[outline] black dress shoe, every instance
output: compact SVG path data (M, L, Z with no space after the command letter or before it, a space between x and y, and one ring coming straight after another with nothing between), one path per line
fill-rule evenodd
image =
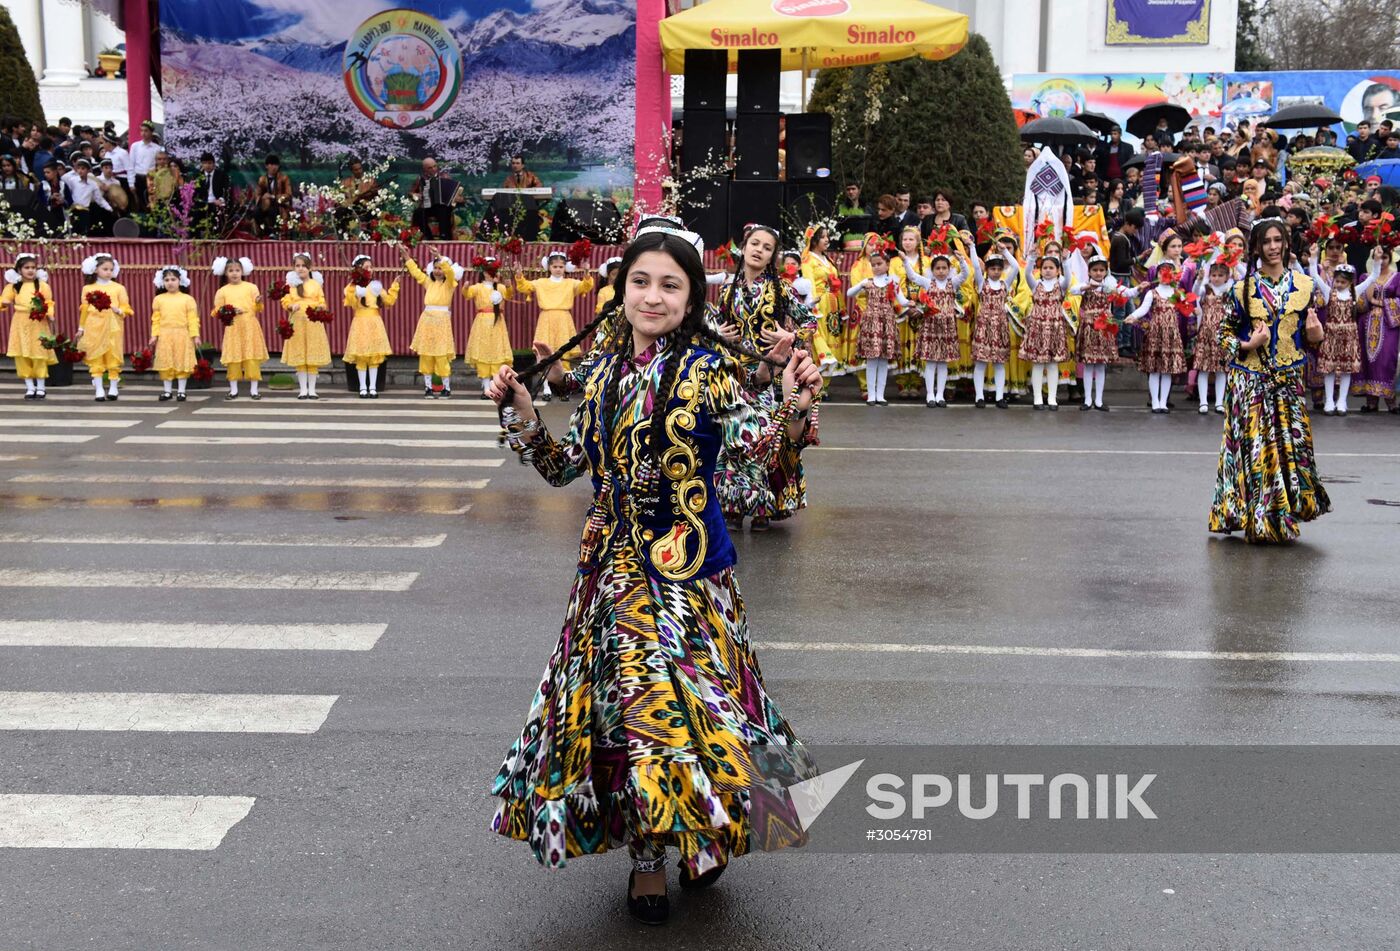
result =
M185 393L178 393L176 396L176 401L182 402L186 401L187 398Z
M38 400L42 400L46 399L46 394L44 391L40 391L35 394L35 398Z
M570 402L570 397L568 393L564 393L559 396L560 402L565 403Z
M440 396L440 398L446 399L451 397L452 394L450 389L444 388Z
M881 399L877 401L878 405L882 407L889 405L887 400Z
M1109 407L1103 404L1099 404L1094 407L1097 411L1105 412L1109 412Z
M238 399L237 394L231 393L225 395L224 400L227 401L232 401Z
M119 395L108 393L105 398L106 401L117 401L119 397L117 396Z
M107 397L100 395L95 397L95 402L105 402Z
M1006 409L1010 407L1007 400L1003 398L996 401L996 407L1000 409Z
M1091 405L1087 403L1080 404L1080 411L1088 411L1092 409Z
M173 397L171 393L167 392L163 392L158 396L159 401L170 401Z
M1046 407L1044 404L1033 404L1033 411L1044 411Z
M1054 412L1058 412L1060 406L1056 403L1057 404L1049 404L1047 407L1048 410Z
M23 398L31 401L37 399L37 394L33 392L27 392Z
M262 397L260 394L251 394L250 398L255 401L260 401Z
M544 393L538 398L543 402L547 403L552 401L553 397L552 393Z
M654 895L633 896L632 889L635 873L630 871L626 896L629 913L636 919L648 925L660 925L665 923L669 916L669 902L666 894Z
M304 401L309 399L309 396L306 394L301 394L296 398L300 401Z
M708 887L718 880L727 866L718 866L698 876L692 878L687 873L682 865L679 877L680 888L690 890Z

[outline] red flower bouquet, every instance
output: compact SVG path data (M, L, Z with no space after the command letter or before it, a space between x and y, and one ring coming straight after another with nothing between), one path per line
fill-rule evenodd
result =
M86 303L95 310L99 312L105 311L110 309L112 304L110 296L105 292L97 290L87 292L85 297Z
M307 307L305 316L310 321L324 324L328 324L332 322L334 318L333 312L326 308L320 307Z
M131 361L133 372L140 373L148 372L152 368L154 355L152 349L148 347L131 355Z
M351 272L350 278L351 283L358 287L367 287L371 282L372 278L370 273L362 268L358 267Z
M582 264L589 256L592 250L591 240L583 239L573 243L567 250L566 255L570 263L574 264L576 267Z
M281 301L291 293L291 287L284 281L275 281L267 288L267 297L274 301Z
M35 294L31 300L29 315L30 319L38 321L42 321L47 319L49 315L49 302L40 294Z
M226 327L231 325L237 315L237 308L231 305L222 305L214 314Z
M201 358L196 361L195 369L192 371L191 378L197 381L204 382L211 382L215 373L209 360Z
M498 246L502 252L514 255L518 255L522 253L524 249L524 241L518 236L514 236Z
M1178 290L1172 297L1173 305L1179 314L1184 317L1189 317L1194 313L1198 300L1197 295L1192 292Z
M277 328L277 332L283 340L288 339L294 335L294 326L288 318L284 317L278 320Z

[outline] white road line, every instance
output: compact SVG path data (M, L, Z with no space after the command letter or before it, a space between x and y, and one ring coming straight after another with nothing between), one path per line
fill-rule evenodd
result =
M175 436L130 436L118 438L117 443L141 445L358 445L406 448L465 449L499 449L495 440L398 439L390 438L276 437L203 436L195 435ZM35 437L32 441L40 441L46 437ZM88 439L98 437L82 437Z
M219 589L257 589L311 591L402 592L409 589L418 576L418 572L350 572L311 574L283 574L231 571L223 572L169 571L153 569L140 571L56 570L0 569L0 587L47 587Z
M1323 662L1400 663L1400 653L1330 652L1275 652L1076 648L950 644L767 641L758 643L759 649L834 652L879 653L921 653L951 655L980 655L1037 657L1150 659L1267 662Z
M248 815L255 802L254 797L232 796L157 796L10 794L0 796L0 848L169 849L206 851L216 849L230 830Z
M10 417L0 422L0 428L70 428L93 429L114 429L135 427L140 424L140 420L109 419L105 420L25 419Z
M312 734L319 730L339 696L333 695L212 694L91 692L87 693L0 691L0 730L33 731L229 732L249 733Z
M1016 454L1101 455L1156 456L1199 456L1218 457L1219 450L1160 450L1037 448L1023 447L1003 448L943 447L850 447L821 445L803 451L892 452L931 453ZM1317 456L1344 458L1400 458L1400 453L1338 453L1318 452Z
M100 435L54 434L38 433L0 433L0 442L9 443L43 443L47 444L68 443L84 443L99 439ZM5 423L0 423L2 429Z
M183 466L199 465L236 466L326 466L433 467L496 468L505 463L504 457L468 459L446 458L412 458L397 456L341 458L273 458L245 457L217 459L193 459L182 456L165 460L146 455L138 456L126 456L115 454L84 454L66 457L64 461L70 463L128 463L146 465L167 461ZM36 460L36 456L0 456L0 463Z
M349 545L357 548L427 548L440 547L447 537L446 533L408 536L376 535L325 535L303 534L267 535L224 533L197 533L164 537L88 534L31 535L17 532L0 534L0 544L125 545L214 545L286 547L341 547Z
M292 489L311 487L315 488L428 489L471 490L486 488L490 479L382 479L339 477L287 477L249 476L223 473L210 476L201 476L183 473L123 474L30 473L11 477L7 482L29 484L86 484L109 485L129 484L142 485L246 485Z
M234 429L290 431L386 432L419 433L496 433L500 431L500 424L452 424L378 423L321 421L210 420L168 420L157 424L157 428L168 429Z
M94 403L90 405L72 405L54 406L43 403L25 404L17 411L26 415L33 413L94 414L123 415L127 414L160 415L168 414L176 411L177 406L133 406L123 403L121 407L99 406Z
M83 647L116 648L367 651L372 649L387 629L387 624L342 623L328 624L212 624L181 622L147 623L66 620L0 620L0 647Z
M362 417L367 419L382 418L436 418L451 417L498 419L498 414L495 410L453 408L433 410L379 409L375 407L339 408L319 406L307 408L305 404L279 407L249 406L229 407L209 406L194 410L194 416L269 416L296 415L304 419L325 417L340 418ZM93 410L101 409L94 405Z
M266 494L145 498L99 496L95 497L58 497L39 495L0 495L0 507L7 503L15 508L40 509L59 507L120 508L159 510L222 508L260 510L271 507L284 511L381 513L403 516L456 516L466 514L471 508L471 504L423 503L410 496L367 497L359 494L347 501L338 498L336 493L323 491Z
M81 387L55 389L49 387L45 403L62 402L95 403L91 384L85 379ZM161 391L159 387L140 387L122 386L122 400L144 398L150 398L153 402ZM23 395L24 389L0 386L0 401ZM187 401L196 402L207 400L211 397L206 393L189 393Z

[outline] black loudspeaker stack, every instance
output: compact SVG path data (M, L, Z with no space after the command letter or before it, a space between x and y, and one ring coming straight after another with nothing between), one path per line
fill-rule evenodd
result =
M752 50L738 52L738 90L735 127L735 181L731 187L728 232L732 240L740 240L745 224L760 223L781 229L783 192L779 174L779 116L778 109L781 62L781 50Z
M701 167L719 168L729 156L729 127L725 119L725 81L729 71L729 54L727 50L685 50L685 92L681 117L680 171L690 180L681 190L680 201L681 220L711 247L724 243L729 211L729 180L725 178L690 178Z
M724 113L726 106L726 80L728 68L728 53L724 50L685 50L683 110L687 112L694 110L709 110Z
M831 115L824 113L801 113L786 116L786 176L788 181L811 181L827 177L832 166Z

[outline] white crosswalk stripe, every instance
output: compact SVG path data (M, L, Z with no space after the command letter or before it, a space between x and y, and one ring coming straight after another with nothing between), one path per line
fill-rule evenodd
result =
M303 446L354 445L399 448L458 449L498 449L498 444L493 440L403 439L387 438L277 437L205 436L192 434L175 436L122 436L117 443L137 445L240 445L284 445ZM36 437L35 442L48 437ZM88 439L97 437L82 437Z
M380 535L329 535L305 534L260 535L216 532L163 536L135 536L108 534L95 535L61 534L31 534L16 532L0 532L0 544L119 545L247 546L292 547L320 547L335 548L352 545L357 548L426 548L441 547L447 534L435 534L404 536Z
M156 424L159 429L227 429L299 431L438 433L497 433L501 428L499 424L461 424L441 423L427 424L415 423L331 421L228 420L169 420Z
M292 590L305 592L324 591L357 591L400 592L409 590L418 576L418 572L341 572L318 574L281 574L250 572L144 571L58 570L0 569L0 587L127 588L244 589Z
M324 467L357 466L361 467L498 468L504 464L506 458L502 455L494 458L417 458L388 456L329 459L315 458L299 458L294 462L297 467ZM236 458L197 458L179 457L178 464L182 466L214 465L224 467L246 465L264 467L287 465L286 459L240 456ZM67 457L69 462L98 464L121 463L148 465L161 461L149 456L89 453ZM34 461L36 456L0 455L0 464L11 462Z
M380 479L347 477L253 476L224 473L205 477L186 473L115 474L31 473L11 477L7 482L20 484L175 485L247 485L293 489L307 487L340 488L477 490L489 485L489 479Z
M155 623L126 623L62 620L0 620L0 646L246 650L367 651L372 649L387 630L386 624L226 624L183 622Z
M84 420L25 418L9 417L0 422L0 428L58 428L81 429L111 429L130 428L140 424L141 420L110 419Z
M370 419L395 418L473 418L497 420L499 416L495 410L475 409L375 409L330 407L320 406L309 410L296 405L267 407L261 406L209 406L196 409L192 415L202 418L217 416L237 417L294 415L303 418L357 418Z
M76 414L166 415L175 412L179 408L175 405L147 406L135 406L124 403L118 408L107 406L99 406L94 403L90 405L72 405L54 406L43 403L25 404L18 410L26 415L48 413L56 413L65 415Z
M39 443L48 444L71 443L84 443L99 439L99 435L57 434L41 433L8 433L0 432L0 441L8 443ZM5 423L0 422L0 430L3 430Z
M339 697L325 695L130 693L84 693L0 691L0 730L41 731L223 732L311 734L319 730Z
M152 796L106 795L0 794L0 848L162 849L207 851L217 848L229 831L250 814L255 798L244 796L206 796L174 795Z

